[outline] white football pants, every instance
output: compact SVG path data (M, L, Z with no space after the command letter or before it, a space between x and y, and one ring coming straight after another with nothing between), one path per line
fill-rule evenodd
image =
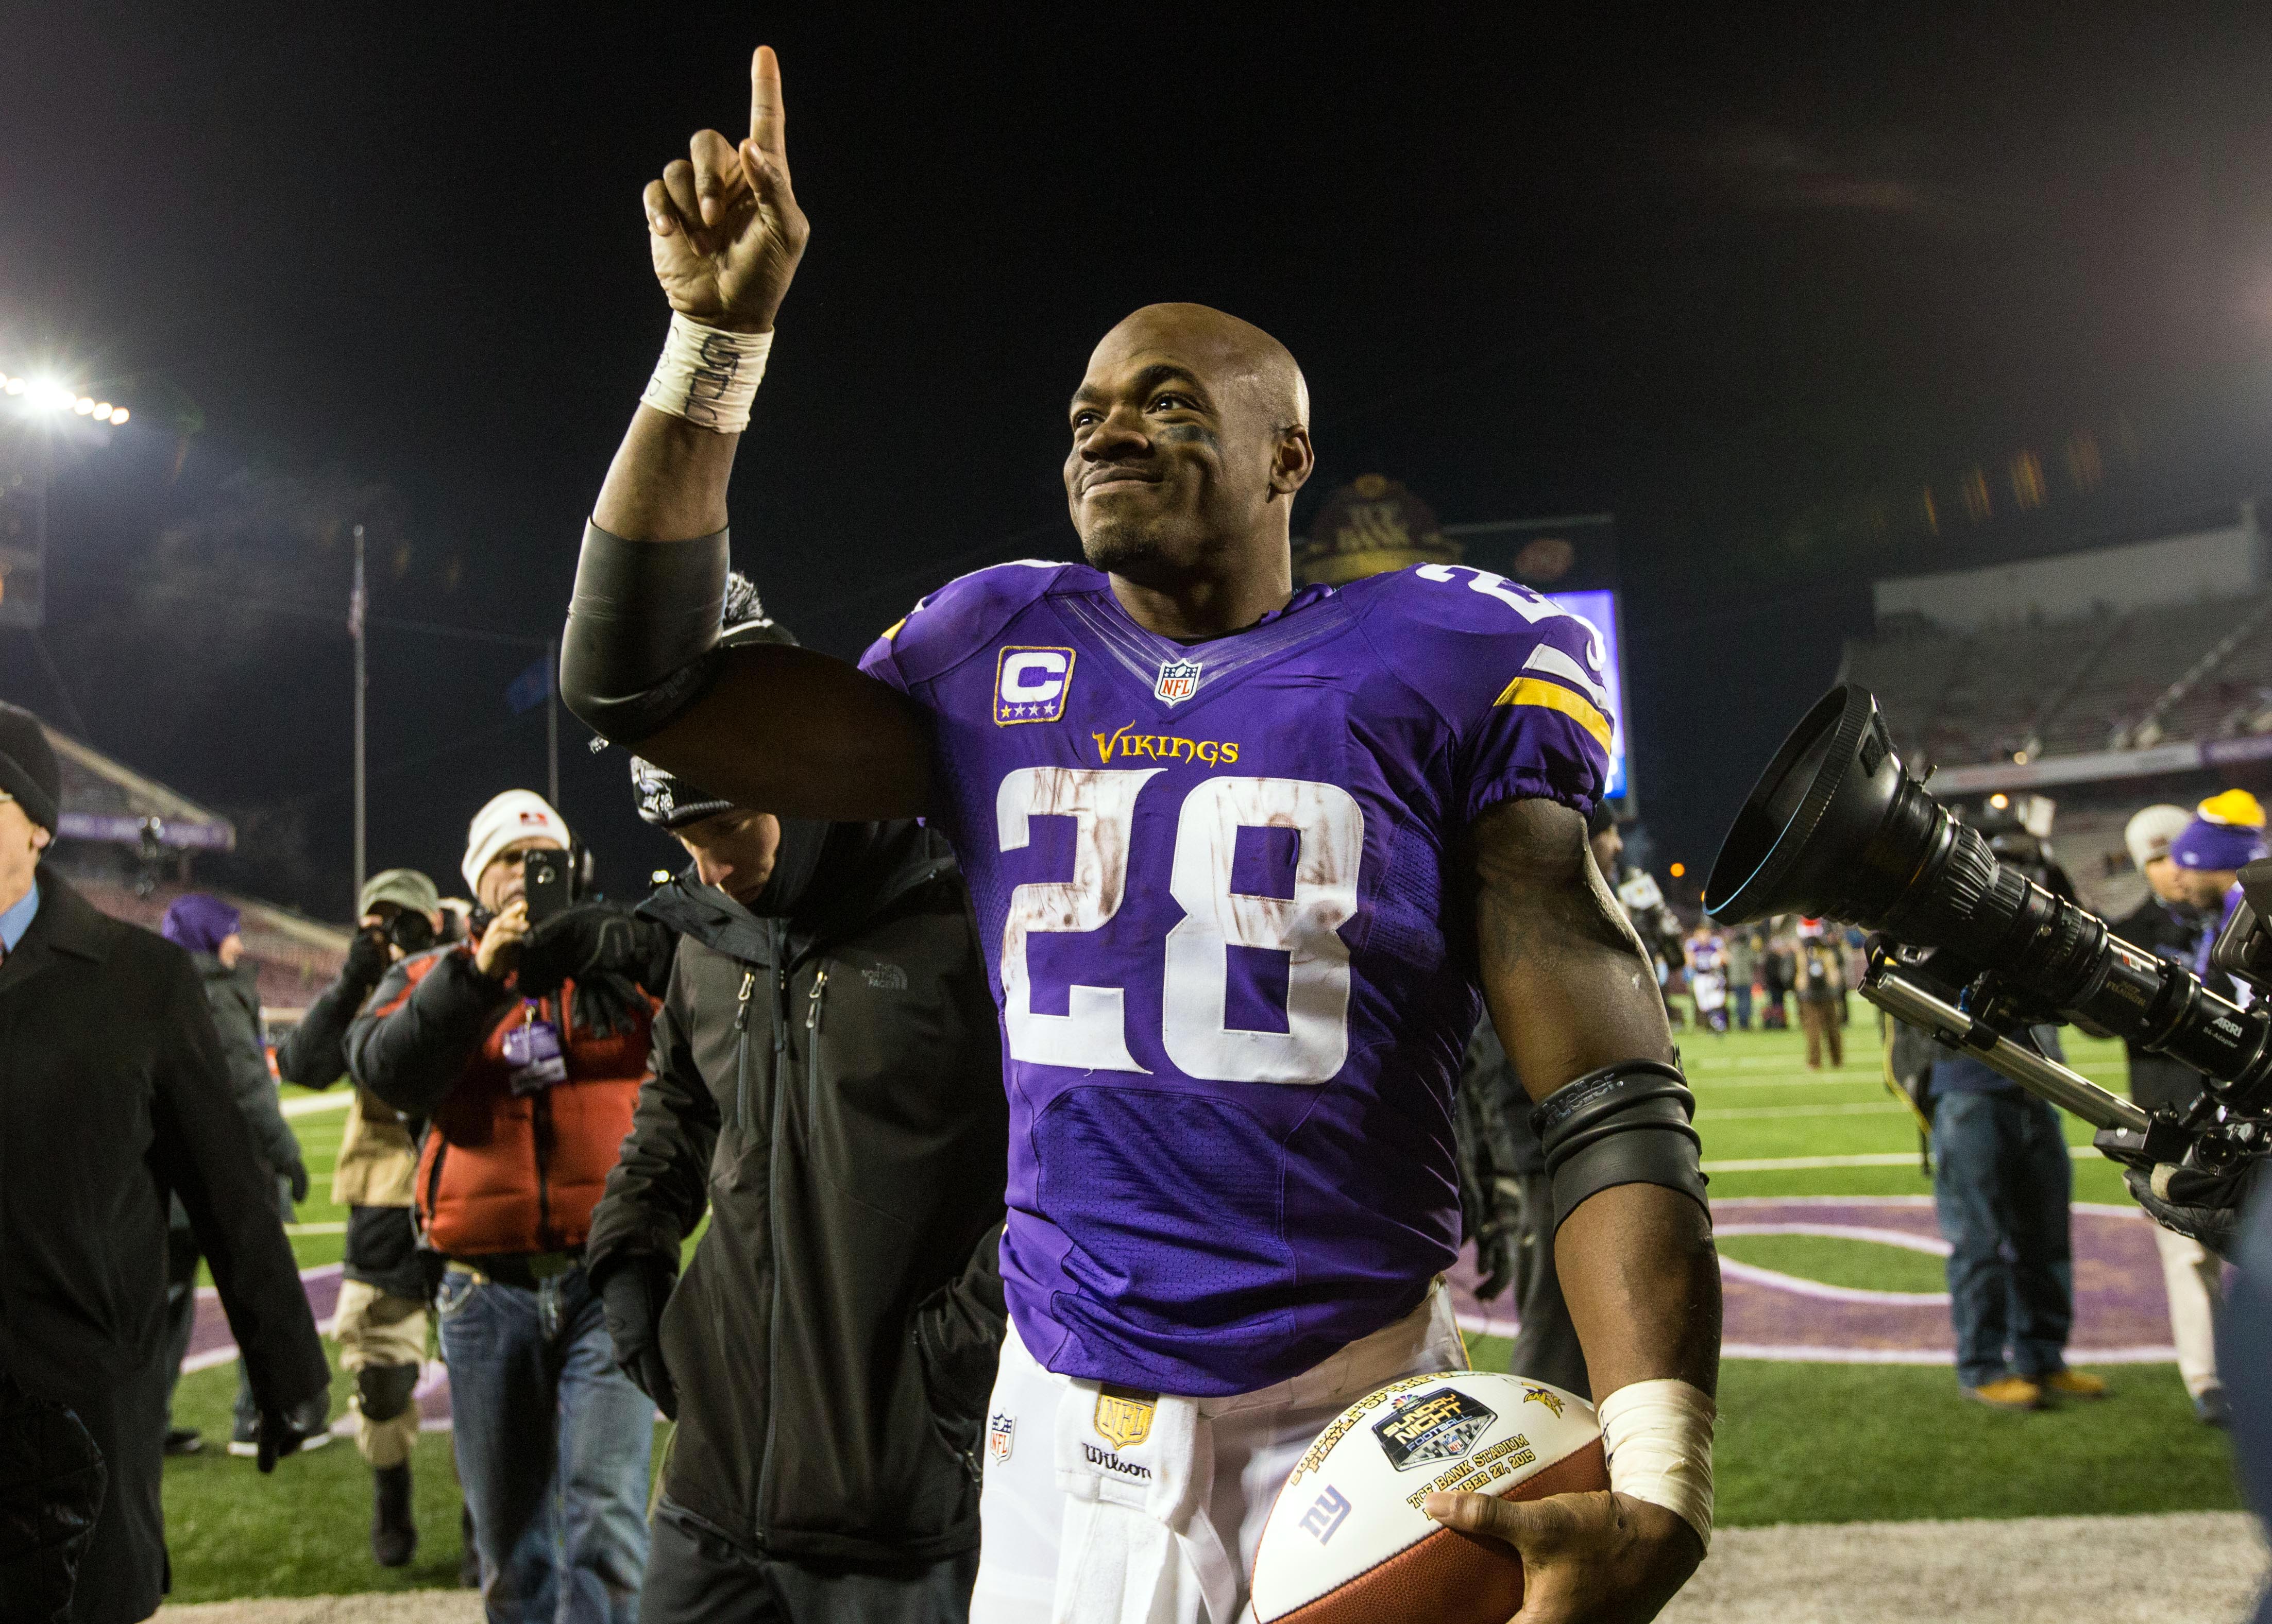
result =
M1449 1293L1440 1281L1412 1314L1285 1382L1248 1393L1195 1400L1162 1400L1158 1437L1128 1438L1129 1427L1099 1434L1099 1386L1051 1373L1035 1361L1013 1326L1006 1337L990 1407L982 1501L982 1547L970 1615L973 1624L1233 1624L1250 1616L1247 1583L1264 1524L1290 1471L1326 1425L1364 1394L1403 1376L1468 1367ZM1196 1507L1174 1531L1155 1519L1182 1479L1190 1477L1197 1456ZM1103 1462L1106 1505L1078 1492L1080 1471L1059 1471L1060 1458ZM1227 1616L1215 1616L1205 1597L1229 1597ZM1152 1512L1135 1509L1150 1494Z
M2179 1374L2190 1396L2198 1399L2204 1391L2221 1385L2216 1365L2216 1330L2222 1300L2223 1261L2195 1240L2155 1225L2153 1233L2163 1269Z

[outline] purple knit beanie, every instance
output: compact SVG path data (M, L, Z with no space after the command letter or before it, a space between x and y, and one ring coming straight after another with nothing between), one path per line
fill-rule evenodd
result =
M166 911L160 932L167 940L191 953L214 954L222 940L238 931L242 919L239 911L215 896L193 892L177 898Z
M2266 856L2265 813L2254 798L2244 791L2230 790L2202 802L2193 821L2171 843L2168 854L2180 868L2195 870L2235 871Z

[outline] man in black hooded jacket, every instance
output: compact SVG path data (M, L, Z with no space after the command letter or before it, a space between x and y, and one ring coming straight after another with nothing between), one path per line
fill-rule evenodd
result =
M664 1475L641 1604L642 1624L751 1619L937 1624L966 1619L978 1546L978 1451L1005 1321L998 1266L1007 1136L996 1016L957 864L943 841L914 822L825 824L733 808L638 760L632 770L642 818L676 835L695 862L639 909L681 939L632 1132L594 1218L586 1256L623 1367L679 1425ZM782 637L740 583L727 613L744 636ZM707 1207L711 1223L681 1280L680 1251Z

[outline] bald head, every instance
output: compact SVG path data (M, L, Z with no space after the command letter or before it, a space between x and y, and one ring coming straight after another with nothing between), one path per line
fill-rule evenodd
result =
M1238 605L1290 593L1289 519L1292 499L1313 467L1305 381L1288 348L1261 329L1220 310L1191 302L1145 306L1122 320L1097 344L1069 409L1072 443L1064 470L1069 504L1090 563L1127 584L1179 599L1217 597Z
M1177 355L1207 367L1227 383L1251 391L1269 414L1282 425L1309 427L1309 399L1306 383L1293 356L1284 345L1259 327L1212 307L1190 302L1162 302L1139 308L1108 332L1091 355L1092 373L1102 361L1130 354Z

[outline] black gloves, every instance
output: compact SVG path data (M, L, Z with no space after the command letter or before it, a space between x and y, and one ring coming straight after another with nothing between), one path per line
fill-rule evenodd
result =
M594 902L576 905L532 928L524 940L519 962L518 987L526 995L544 996L572 978L580 985L602 974L614 975L660 996L666 988L676 938L661 926L606 904Z
M2261 1162L2253 1158L2232 1173L2216 1174L2165 1163L2149 1169L2126 1166L2125 1181L2134 1196L2161 1226L2195 1240L2220 1256L2227 1258L2237 1237L2245 1203Z
M296 1159L281 1170L281 1174L288 1182L291 1199L295 1205L307 1202L311 1188L310 1175L304 1160Z
M298 1452L307 1439L316 1436L326 1427L329 1412L329 1391L325 1389L281 1411L261 1410L256 1424L258 1468L263 1474L273 1472L278 1458Z
M340 978L349 985L369 990L377 987L392 963L386 931L384 927L371 926L360 929L351 940L346 953Z
M638 984L624 975L602 972L581 977L575 983L570 1006L573 1026L602 1039L619 1034L630 1035L637 1033L640 1019L652 1009Z
M607 1274L600 1288L607 1329L618 1367L669 1418L676 1421L678 1407L677 1397L659 1344L659 1321L676 1280L675 1271L660 1259L642 1258L622 1263Z

